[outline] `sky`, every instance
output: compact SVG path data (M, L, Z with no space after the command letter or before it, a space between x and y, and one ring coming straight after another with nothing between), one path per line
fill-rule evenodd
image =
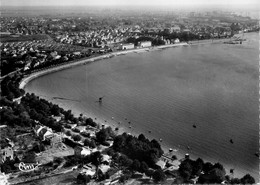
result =
M259 0L1 0L1 6L73 6L71 5L78 6L88 6L86 5L93 6L127 6L131 5L136 6L147 6L145 5L154 6L190 6L194 5L209 6L217 5L230 6L258 6L260 5Z

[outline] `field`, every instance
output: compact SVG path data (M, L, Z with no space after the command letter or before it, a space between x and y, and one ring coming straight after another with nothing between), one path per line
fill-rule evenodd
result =
M53 148L49 150L47 150L43 152L38 156L37 157L37 162L38 160L40 164L45 164L51 161L56 157L62 157L67 156L74 155L74 150L71 148L67 146L64 148L61 147L57 148Z
M48 184L55 185L59 184L62 185L71 185L76 184L76 178L78 174L78 172L77 171L74 171L67 173L50 177L44 178L45 179L36 180L31 182L23 183L23 185L44 185Z

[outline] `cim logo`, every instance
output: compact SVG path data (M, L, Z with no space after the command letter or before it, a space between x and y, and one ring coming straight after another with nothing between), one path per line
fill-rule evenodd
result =
M18 165L19 170L25 172L29 172L37 169L40 164L38 162L36 163L27 163L25 164L24 162L20 162Z

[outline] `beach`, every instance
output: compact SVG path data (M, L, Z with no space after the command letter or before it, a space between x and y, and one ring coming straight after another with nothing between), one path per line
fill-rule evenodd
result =
M184 82L189 83L184 75L189 73L195 73L195 78L201 81L202 76L198 73L193 72L193 70L185 72L187 70L180 65L184 65L186 67L190 66L190 64L183 62L179 61L175 64L162 62L167 68L172 69L176 68L172 74L170 70L163 77L162 81L158 81L158 75L151 76L154 83L159 84L157 88L162 88L161 87L165 88L165 86L161 86L159 85L166 82L175 85L179 88L173 88L167 87L170 91L166 95L164 90L157 89L152 97L148 94L151 92L145 89L139 90L139 83L135 84L136 79L141 79L142 85L140 82L140 87L148 83L150 87L153 86L147 80L139 77L140 74L145 74L149 71L143 70L143 67L155 74L156 71L163 72L165 69L159 66L150 69L148 61L154 59L159 59L162 55L165 57L169 56L169 58L172 58L170 54L173 52L173 56L177 56L185 50L185 53L189 54L191 52L198 52L198 50L202 52L207 49L204 47L197 46L195 47L190 47L182 49L178 47L176 49L172 48L166 50L156 51L162 49L157 47L148 49L147 48L139 50L123 51L115 53L107 54L105 57L101 56L95 59L89 59L81 61L80 60L80 64L89 63L96 60L100 60L101 62L91 64L84 67L76 67L70 70L69 74L66 75L61 72L53 74L48 78L52 79L56 79L60 82L54 86L57 86L57 89L64 88L63 90L67 92L72 96L78 99L82 102L84 102L84 106L83 104L69 102L55 101L51 98L57 90L50 91L46 91L45 85L44 85L47 81L45 82L41 80L37 80L33 83L27 88L31 89L30 92L35 92L35 94L41 97L41 92L44 92L42 97L45 98L48 96L49 100L55 103L57 103L61 106L66 109L71 109L74 114L78 115L82 113L89 117L95 118L98 123L104 124L108 124L114 128L120 126L119 132L130 132L131 134L138 135L142 133L150 139L155 138L159 141L160 137L162 140L161 145L166 153L170 148L177 148L179 152L176 152L176 156L180 159L184 157L185 153L190 152L193 159L200 157L206 161L211 161L214 163L218 161L223 164L226 169L227 174L229 174L229 169L234 168L234 165L230 165L223 160L217 159L211 154L203 153L206 155L202 155L196 152L196 147L200 148L203 146L196 146L196 142L201 143L197 139L199 132L197 131L201 127L199 124L197 130L192 128L192 121L191 124L191 128L184 125L180 122L185 128L181 128L179 126L175 125L176 128L179 128L180 136L184 137L183 133L184 134L188 134L187 138L183 138L183 141L180 147L174 141L174 144L168 141L170 139L165 138L167 134L171 135L171 133L168 133L167 128L163 127L161 128L155 125L152 127L148 126L151 121L159 123L165 121L169 122L174 119L175 121L177 118L177 125L179 119L184 119L185 115L182 109L187 112L187 111L191 111L196 112L199 107L195 106L197 102L194 102L194 105L188 102L190 101L183 100L186 105L181 105L181 107L176 107L172 105L179 105L179 101L177 98L174 102L168 101L163 101L168 98L172 99L171 94L173 94L177 97L183 98L182 97L184 93L185 95L185 91L181 90ZM77 64L68 65L64 68L60 65L58 69L49 69L49 71L41 71L31 75L31 76L25 78L20 85L21 88L24 88L26 84L31 80L40 76L54 72L60 70L77 65ZM212 65L219 65L217 66L220 70L222 67L222 63L214 63L212 62L207 64L210 68L201 71L202 69L197 67L197 65L202 66L204 66L197 62L191 66L201 72L205 73L204 75L208 76L212 73L215 73L215 71L207 72L207 70L211 70ZM210 97L214 99L207 100L208 96L203 97L200 92L197 95L197 89L193 89L192 94L193 98L189 100L192 101L198 99L198 101L204 100L208 104L213 101L219 101L218 98ZM222 85L223 81L225 85L230 85L238 83L237 80L229 82L225 82L223 76L223 80L221 77L221 86L213 87L216 92L219 91L223 93L225 92L229 93L232 89L226 89ZM103 105L99 106L95 103L91 103L95 100L95 95L108 90L107 95L109 98L105 97L104 101L105 101ZM134 103L131 103L134 95L130 94L129 90L130 86L136 93L145 94L147 95L143 97L141 95L141 99L134 100L140 103L137 108ZM76 83L72 79L67 77L73 74L83 74L85 70L86 75L82 77L78 75L74 76L79 81L80 87L84 88L84 92L80 92L77 85L73 85ZM139 107L144 110L146 106L150 109L149 114L151 119L147 118L147 116L142 115L140 111L138 112L134 111ZM245 175L245 170L240 170L239 166L235 166L235 176L242 177L242 175ZM199 117L191 114L193 112L190 112L192 119L196 122L200 123L204 122L203 117ZM190 143L192 150L188 151L186 147L193 136L194 138L195 136L193 144ZM235 80L238 77L236 73L238 72L241 73L241 72L246 73L241 69L242 63L238 67L237 72L231 75L236 76ZM85 80L92 80L93 76L94 78L95 84L88 84L84 85L87 81ZM164 105L168 107L158 106L157 110L152 109L154 102L156 105ZM168 110L174 110L175 114L168 118L164 117L171 114ZM163 98L162 102L159 104L159 99L155 98L156 97L161 96L161 94L165 94L162 98ZM68 87L64 86L64 82L69 83L65 80L73 81ZM147 124L143 126L140 125L143 121L142 117L147 120ZM128 110L121 104L127 104L132 110ZM179 141L177 135L178 133L172 130L176 136L173 140ZM124 73L127 73L127 77L122 76L122 73L117 73L124 70ZM211 152L213 149L216 150L215 148L207 148L206 146L205 150ZM103 66L108 70L104 75L102 66ZM195 85L200 87L201 85L195 81L190 84L195 83ZM55 95L65 96L67 94L63 92L64 93L56 94ZM206 108L202 112L206 112L207 108L204 104L199 105ZM128 122L129 121L133 122L131 124L132 128L130 130ZM86 108L87 104L94 104L89 106L94 108ZM216 46L217 51L221 52L221 48ZM133 70L139 73L136 74L130 74ZM138 59L144 61L143 63L137 63ZM48 81L48 85L52 88L52 84L49 83L53 81ZM239 96L241 95L234 93L236 94L232 94L233 97ZM118 55L119 56L112 59L109 57ZM212 105L214 109L214 107L219 109L218 105ZM212 97L216 93L214 92L210 92ZM88 94L87 98L83 98L84 94ZM226 105L224 108L230 111L227 107L231 105ZM204 138L206 139L211 135L205 135ZM244 79L241 78L239 81L243 83ZM101 87L102 90L94 89L98 87ZM175 77L174 79L169 76L170 75L174 75ZM109 87L103 83L110 83ZM191 110L187 109L187 106L191 106ZM158 113L162 117L157 119ZM226 45L222 46L222 47L230 48ZM122 83L126 83L125 86L122 87ZM147 62L143 60L148 57ZM225 132L225 130L223 130L224 134L230 134ZM186 98L192 95L187 94ZM119 100L116 99L120 99L121 103L117 103ZM114 109L118 110L118 113L114 111ZM207 129L207 124L203 126ZM244 138L241 134L241 139L245 139ZM136 61L132 63L128 63L131 61ZM236 63L232 64L233 65L237 65L237 61ZM136 67L136 65L140 65L140 67ZM174 80L174 84L170 81ZM117 124L120 120L121 124ZM147 132L151 129L151 133ZM227 143L223 143L223 145L227 145ZM144 52L140 55L139 52ZM203 59L206 56L202 55ZM100 59L107 59L104 61ZM177 76L178 81L175 80ZM116 88L118 92L114 91ZM240 91L243 89L239 89L238 93ZM75 93L78 91L80 94ZM236 52L240 53L240 50ZM154 51L152 52L146 52L148 51ZM126 54L126 56L120 56ZM123 59L126 60L123 63ZM184 61L189 59L183 59ZM232 68L227 70L233 70ZM178 74L178 71L182 72ZM87 89L93 89L95 90L89 90ZM119 98L117 94L120 94ZM221 97L225 99L225 96ZM109 109L112 111L106 111ZM240 114L244 114L242 111ZM215 120L218 117L214 117ZM208 130L211 130L210 126ZM227 64L231 65L230 62ZM231 127L236 126L235 124ZM194 61L196 56L194 56ZM227 69L225 69L226 74ZM63 72L68 72L67 70ZM36 81L41 81L37 83ZM252 88L248 86L247 88ZM39 88L38 90L34 88ZM150 91L151 90L155 90L151 88ZM111 89L113 91L113 95L112 93ZM209 93L205 91L204 93ZM113 98L115 96L118 98ZM94 111L89 111L92 109ZM248 129L243 129L246 131ZM205 80L204 77L202 80ZM180 91L177 89L180 88ZM232 76L228 76L229 78ZM133 77L133 81L131 80ZM116 81L113 79L117 79ZM42 88L38 87L42 86ZM224 101L220 103L224 103ZM213 128L215 127L213 124ZM203 142L204 144L207 142ZM228 150L227 148L224 150ZM153 117L152 112L154 115ZM239 104L236 105L239 106ZM127 120L124 119L127 118Z

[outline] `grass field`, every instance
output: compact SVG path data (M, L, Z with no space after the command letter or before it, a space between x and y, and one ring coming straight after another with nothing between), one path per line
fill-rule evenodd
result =
M68 173L67 173L50 177L48 177L43 179L32 181L33 182L21 183L24 185L77 185L76 180L78 173L77 171L73 171Z

